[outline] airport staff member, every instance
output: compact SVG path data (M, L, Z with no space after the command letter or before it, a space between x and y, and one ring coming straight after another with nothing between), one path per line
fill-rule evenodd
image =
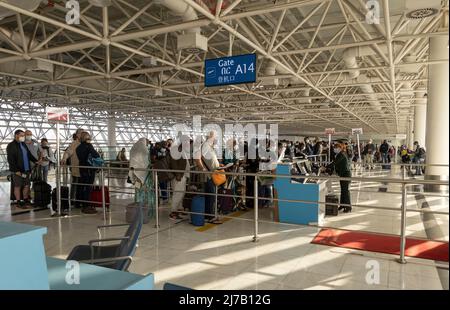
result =
M342 141L338 141L334 147L334 152L336 155L334 161L330 166L326 168L330 175L335 171L338 176L348 178L352 177L350 166L350 161L346 153L346 146ZM341 195L340 198L340 205L339 210L344 210L344 213L348 213L352 211L351 203L349 187L351 182L352 181L340 180Z

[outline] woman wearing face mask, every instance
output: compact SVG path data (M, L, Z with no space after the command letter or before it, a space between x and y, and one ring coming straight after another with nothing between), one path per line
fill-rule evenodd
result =
M350 162L347 156L345 144L341 141L338 141L334 146L334 152L335 156L334 161L331 165L330 173L331 175L334 170L338 176L348 178L352 177L350 166ZM351 182L342 180L340 182L341 193L340 200L340 205L339 210L344 210L344 214L352 211L349 188Z
M42 162L41 161L42 172L42 176L44 181L47 182L50 163L55 163L55 160L53 152L50 148L48 142L49 141L45 138L41 139L40 151Z

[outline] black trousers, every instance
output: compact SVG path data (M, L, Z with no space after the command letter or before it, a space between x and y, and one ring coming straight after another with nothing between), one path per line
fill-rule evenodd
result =
M340 199L340 203L341 205L344 204L350 205L351 203L350 193L349 188L351 182L349 181L340 181L341 194ZM344 208L350 208L352 207L346 206L341 206Z

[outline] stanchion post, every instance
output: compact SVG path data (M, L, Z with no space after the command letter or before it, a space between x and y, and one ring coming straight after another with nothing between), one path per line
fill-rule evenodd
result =
M104 221L106 221L106 207L105 192L104 167L101 167L100 174L100 183L102 195L102 203L103 213Z
M253 242L257 242L258 240L258 179L256 175L255 174L254 181L254 233Z
M407 191L406 184L404 181L402 184L402 193L401 214L401 232L400 253L400 257L397 261L402 264L406 264L405 254L406 240L406 219L407 211L406 213L407 205ZM406 177L406 168L403 164L402 169L402 180L405 181Z
M219 219L218 214L218 186L215 185L215 207L214 216L214 220L218 220Z
M153 171L154 175L155 196L155 220L156 218L155 228L158 229L160 228L159 221L159 194L158 179L158 175L156 171Z
M61 215L61 165L60 160L61 162L60 155L60 125L58 121L56 124L56 153L56 159L57 163L56 168L56 191L57 197L58 215Z

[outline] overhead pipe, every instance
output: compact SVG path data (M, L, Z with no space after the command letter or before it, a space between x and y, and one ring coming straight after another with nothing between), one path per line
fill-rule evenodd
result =
M179 0L156 0L155 3L164 6L178 16L182 16L184 22L188 22L198 20L198 15L194 8L193 8L184 2ZM192 28L186 29L186 32L191 32L200 33L201 28L199 27ZM195 1L205 9L210 10L210 8L205 5L202 1Z
M39 6L42 1L43 0L8 0L7 2L10 4L29 11L35 11ZM13 11L2 7L0 7L0 20L4 19L6 17L13 16L17 14Z

